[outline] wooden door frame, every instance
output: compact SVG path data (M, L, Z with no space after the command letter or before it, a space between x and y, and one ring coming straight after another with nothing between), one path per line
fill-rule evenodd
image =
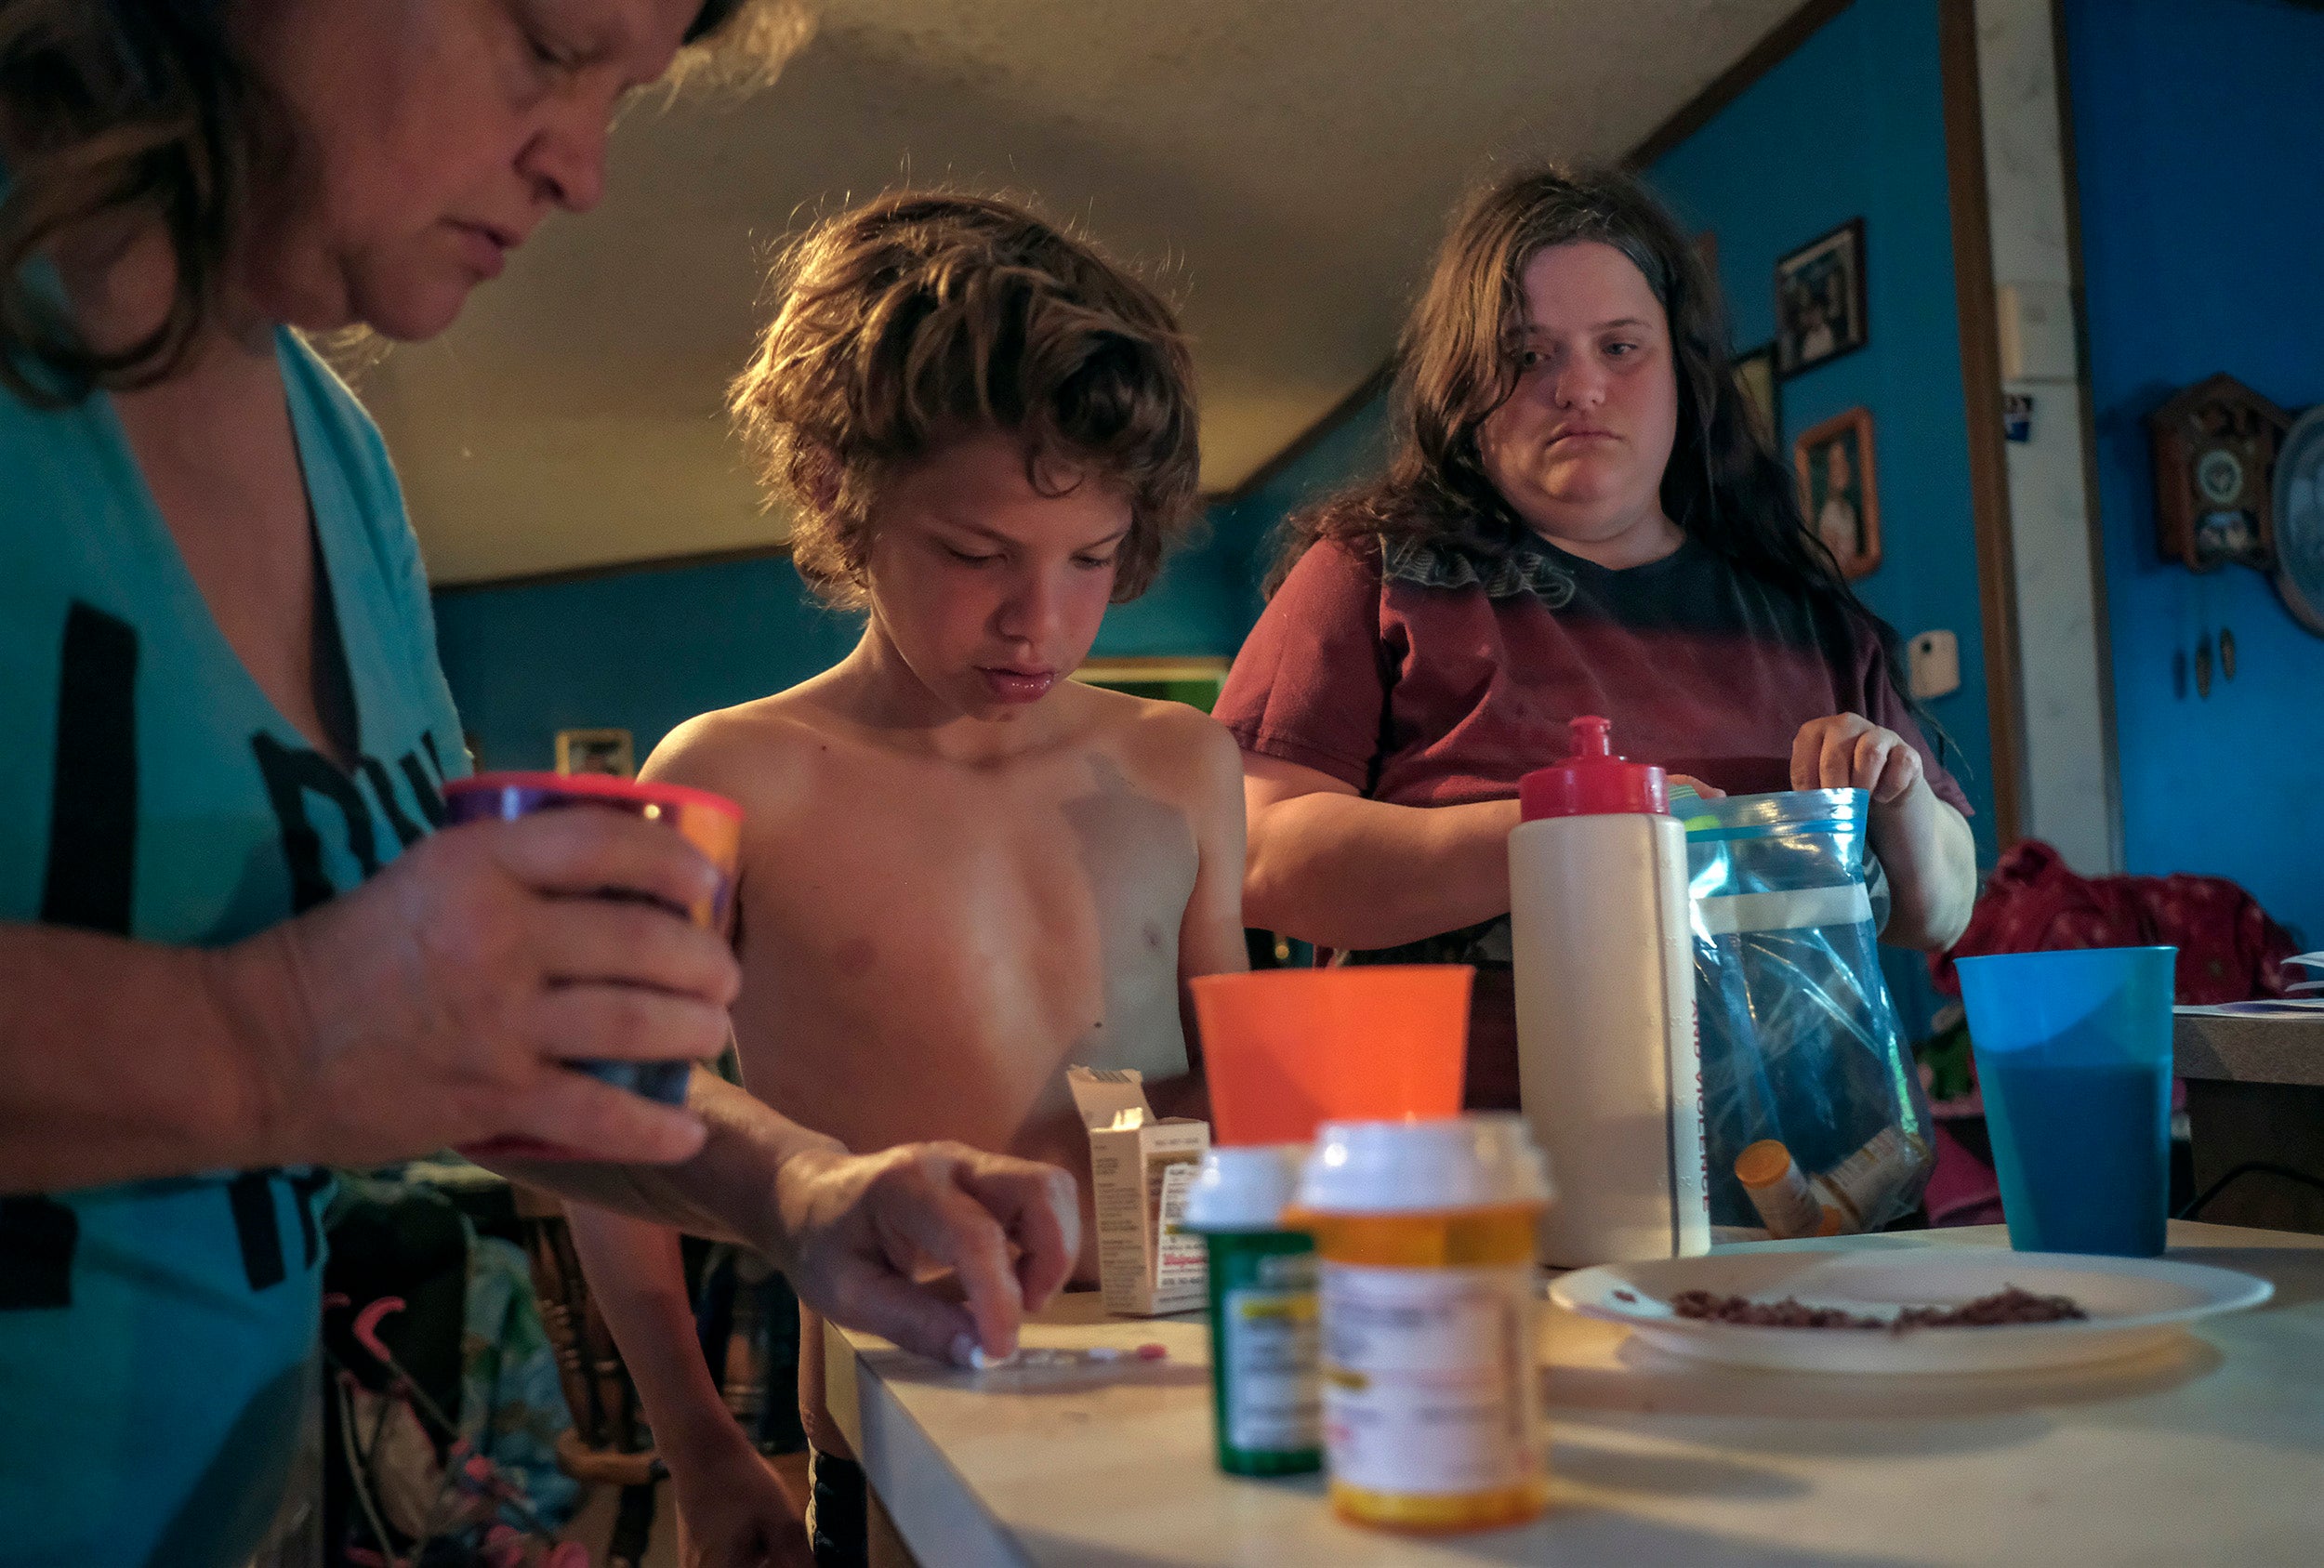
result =
M2003 422L1997 296L1993 271L1974 0L1938 0L1942 99L1961 371L1966 410L1966 443L1977 560L1996 840L2004 853L2023 837L2026 735L2014 540Z

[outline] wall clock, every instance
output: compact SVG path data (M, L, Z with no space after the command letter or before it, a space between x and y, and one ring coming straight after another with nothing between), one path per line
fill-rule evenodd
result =
M2276 561L2274 582L2289 611L2306 629L2324 637L2324 403L2303 415L2287 436L2276 467L2273 498Z
M2231 562L2270 572L2275 564L2273 472L2278 450L2291 424L2291 415L2228 376L2217 375L2183 390L2147 416L2154 454L2159 550L2163 558L2204 573Z

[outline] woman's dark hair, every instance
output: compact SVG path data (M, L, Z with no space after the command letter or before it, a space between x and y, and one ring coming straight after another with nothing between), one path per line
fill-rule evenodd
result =
M7 187L0 201L0 389L37 406L70 406L99 388L126 389L152 384L173 374L208 319L250 195L252 174L283 153L279 119L231 36L231 0L0 0L0 148L6 151ZM67 232L106 217L151 213L164 224L177 266L173 298L163 320L146 336L116 349L99 350L84 341L60 301L34 285L28 264ZM781 0L706 0L685 37L690 45L721 34L804 37L803 13Z
M1314 542L1332 539L1363 550L1406 542L1451 547L1487 562L1504 560L1517 548L1526 528L1485 473L1475 439L1480 427L1514 391L1525 326L1523 273L1538 253L1558 244L1594 241L1616 247L1635 263L1666 310L1679 399L1676 433L1659 492L1664 511L1685 534L1744 572L1827 599L1871 626L1901 676L1901 639L1852 590L1832 555L1806 523L1793 476L1760 431L1731 367L1724 311L1714 282L1668 209L1638 181L1618 171L1543 167L1513 174L1472 198L1456 217L1401 340L1393 407L1393 452L1384 474L1292 515L1267 586L1270 593Z

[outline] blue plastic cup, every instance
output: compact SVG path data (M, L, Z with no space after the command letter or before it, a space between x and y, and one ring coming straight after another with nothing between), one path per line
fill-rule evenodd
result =
M2144 947L2001 955L1959 960L1959 972L2011 1243L2014 1249L2153 1258L2166 1247L2175 947Z

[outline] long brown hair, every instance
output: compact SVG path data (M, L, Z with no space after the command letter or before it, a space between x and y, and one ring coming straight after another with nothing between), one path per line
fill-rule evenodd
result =
M1667 208L1634 178L1612 170L1570 171L1551 165L1514 173L1473 196L1458 215L1437 253L1433 273L1402 334L1393 404L1393 452L1382 476L1327 498L1288 520L1270 593L1305 550L1323 538L1369 549L1376 541L1426 543L1497 562L1515 550L1526 529L1482 468L1477 429L1515 390L1525 322L1523 274L1535 255L1558 244L1591 240L1617 247L1637 265L1666 310L1679 396L1676 434L1659 492L1664 511L1684 533L1747 572L1840 600L1852 613L1872 619L1805 520L1792 476L1759 431L1730 366L1724 312L1715 283Z
M173 375L207 323L247 208L253 178L285 154L281 118L236 44L230 14L236 0L0 0L0 122L8 183L0 200L0 389L35 406L70 406L99 388L127 390ZM176 263L173 298L160 323L141 338L116 349L99 350L83 340L60 300L35 284L28 265L64 234L96 219L148 215L163 224ZM690 45L723 33L746 34L754 46L771 33L801 35L787 0L705 0L685 37Z

